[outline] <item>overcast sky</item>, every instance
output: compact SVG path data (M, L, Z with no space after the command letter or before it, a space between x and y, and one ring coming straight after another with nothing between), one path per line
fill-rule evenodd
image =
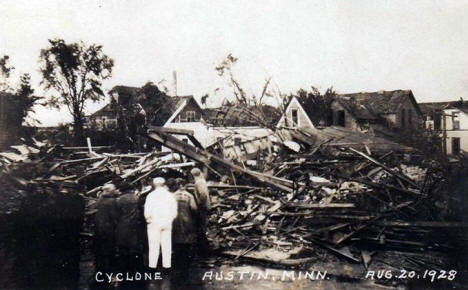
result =
M332 85L339 93L402 89L412 89L418 101L450 100L468 97L468 1L281 1L219 1L186 0L182 1L97 1L43 1L2 1L0 8L0 55L7 54L18 73L31 72L34 85L39 87L38 60L40 49L46 47L48 39L59 37L68 42L82 40L87 43L103 44L105 53L115 60L113 77L104 83L104 89L108 90L115 85L141 86L148 81L158 82L165 79L168 87L172 90L172 71L178 71L178 95L191 94L198 98L205 93L210 93L212 105L231 92L226 88L214 94L215 88L227 86L214 69L229 52L239 58L235 72L241 83L251 93L259 93L266 78L271 76L273 85L284 93L294 92L313 85L323 90ZM37 116L46 126L69 120L66 113L39 108ZM104 104L88 105L87 112L93 112Z

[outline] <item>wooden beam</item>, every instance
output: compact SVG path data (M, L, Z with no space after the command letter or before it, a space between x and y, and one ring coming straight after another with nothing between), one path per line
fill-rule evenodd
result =
M164 127L150 126L149 125L149 129L152 130L159 132L172 134L185 135L189 135L194 136L194 132L193 130L177 128Z
M197 148L191 145L187 144L173 136L160 132L149 130L147 137L157 142L174 151L184 155L196 161L204 164L210 167L210 164L214 164L225 167L240 173L248 175L260 182L281 190L288 192L294 191L291 187L281 184L274 177L256 172L248 169L245 169L225 159L210 153L205 150Z

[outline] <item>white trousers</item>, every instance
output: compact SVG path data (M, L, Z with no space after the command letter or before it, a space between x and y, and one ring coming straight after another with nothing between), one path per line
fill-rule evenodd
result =
M159 225L152 225L151 223L147 225L148 242L149 250L149 268L155 268L157 267L160 250L160 246L162 250L162 264L164 268L171 268L172 239L172 227L164 227L164 228Z

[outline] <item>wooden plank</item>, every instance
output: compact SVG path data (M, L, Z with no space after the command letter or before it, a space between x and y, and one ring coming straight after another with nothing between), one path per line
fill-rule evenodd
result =
M149 129L154 130L158 132L160 132L172 134L185 135L189 135L194 136L194 132L193 130L177 128L163 127L153 126L149 126Z

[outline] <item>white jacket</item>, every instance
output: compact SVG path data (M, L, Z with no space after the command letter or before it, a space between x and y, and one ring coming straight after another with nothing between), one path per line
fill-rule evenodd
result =
M177 202L175 198L171 192L165 187L160 187L149 193L145 200L144 213L145 218L148 224L149 224L163 228L171 227L173 221L177 215Z

